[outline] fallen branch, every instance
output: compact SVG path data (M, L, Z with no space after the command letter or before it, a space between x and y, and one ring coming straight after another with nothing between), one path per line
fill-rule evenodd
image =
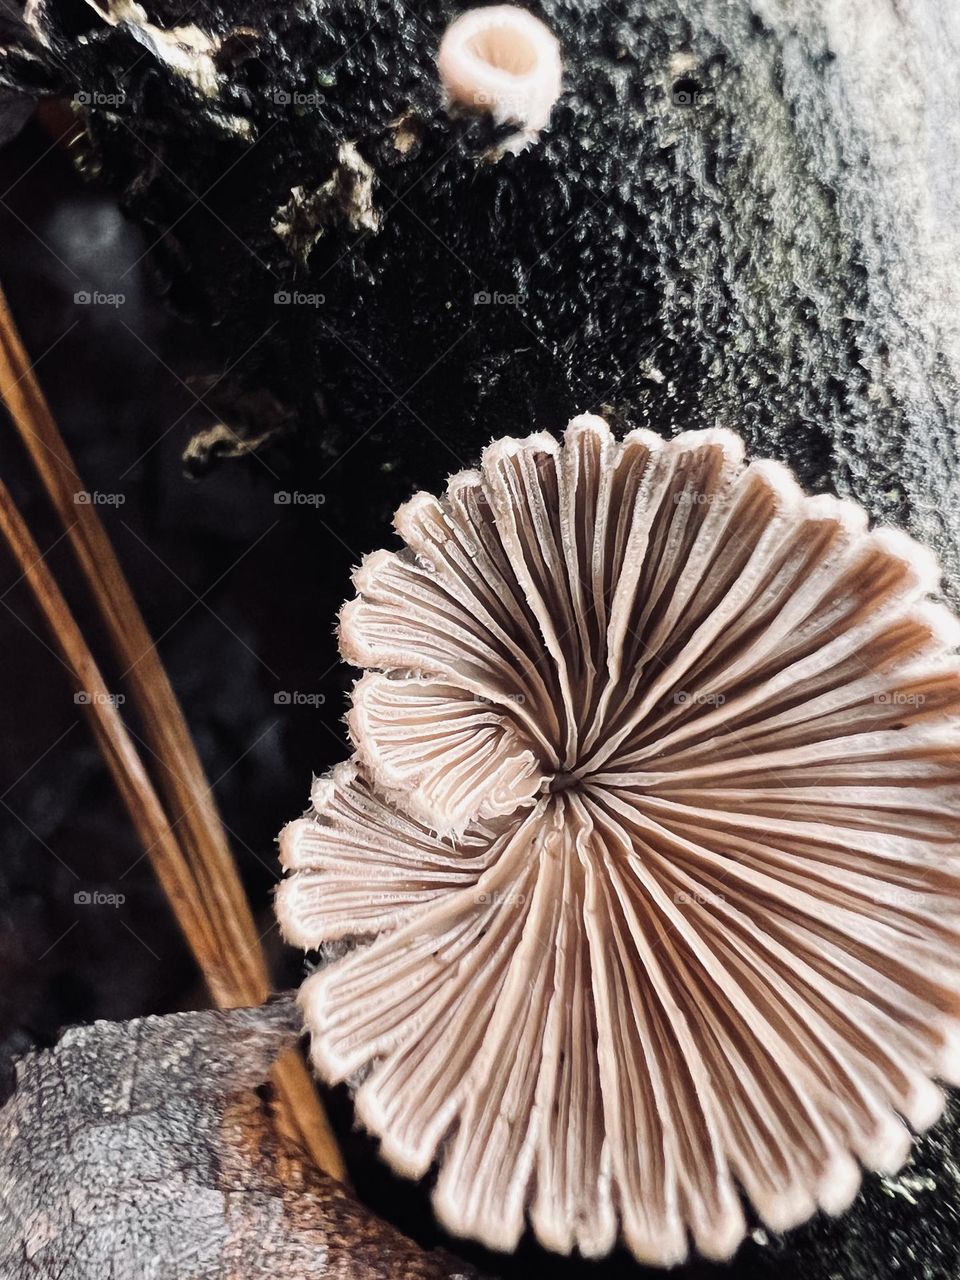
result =
M476 1276L474 1270L442 1254L425 1252L369 1212L277 1134L261 1087L276 1055L293 1044L300 1021L291 1000L284 998L261 1008L181 1014L70 1029L54 1049L29 1056L19 1063L16 1092L0 1114L0 1274L44 1280L87 1280L94 1275L116 1280L275 1280L279 1277L325 1280L425 1280Z

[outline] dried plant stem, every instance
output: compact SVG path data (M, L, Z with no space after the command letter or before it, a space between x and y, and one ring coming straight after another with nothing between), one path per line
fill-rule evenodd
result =
M191 942L201 970L216 961L216 943L193 895L193 883L181 850L150 779L76 621L3 481L0 479L0 527L70 671L77 690L87 694L83 706L113 778L180 925Z
M157 652L93 504L76 502L76 494L85 488L43 397L4 301L0 294L0 392L72 544L106 627L134 701L143 717L146 741L161 764L157 782L209 913L218 923L224 944L205 975L215 999L222 1005L261 1003L270 990L261 948L249 945L256 936L253 919L235 871L210 792L184 718Z
M94 507L74 499L84 487L48 408L0 290L0 393L69 538L108 632L133 701L142 717L147 746L158 762L159 799L77 625L6 489L2 488L2 527L67 663L81 687L93 696L86 706L105 757L216 1003L222 1007L262 1003L270 991L268 971L252 916L203 771L182 712L143 619ZM284 1128L332 1175L343 1178L343 1164L325 1116L302 1062L293 1052L277 1064L276 1077Z

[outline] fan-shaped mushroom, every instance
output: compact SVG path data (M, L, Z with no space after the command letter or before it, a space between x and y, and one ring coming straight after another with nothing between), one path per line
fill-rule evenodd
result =
M357 755L314 786L312 811L283 831L279 917L288 940L306 947L350 937L360 945L306 980L301 997L318 1072L333 1082L367 1069L355 1106L395 1169L416 1178L439 1160L435 1207L450 1230L511 1250L528 1220L550 1249L603 1255L620 1235L639 1260L670 1264L686 1257L689 1236L705 1256L730 1257L745 1233L741 1188L766 1224L783 1231L820 1208L840 1213L857 1193L860 1166L894 1171L943 1105L934 1077L957 1083L960 994L960 671L957 620L928 596L938 585L934 557L901 533L871 529L854 503L804 495L782 465L744 461L741 441L727 430L694 431L667 442L644 430L616 441L602 419L578 417L560 442L546 434L492 443L477 470L454 475L442 500L419 493L395 518L405 549L372 554L355 574L359 595L342 610L343 657L365 669L348 719Z

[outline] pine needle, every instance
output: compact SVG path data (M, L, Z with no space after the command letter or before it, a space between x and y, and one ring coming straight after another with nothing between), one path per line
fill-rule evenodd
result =
M78 687L92 695L84 705L117 786L217 1006L260 1005L270 993L269 975L254 921L205 776L182 711L138 607L93 504L75 501L83 484L46 403L0 289L0 394L70 541L122 669L124 682L143 722L146 745L158 763L156 791L112 700L81 632L5 486L0 488L0 524ZM291 1050L275 1067L283 1130L309 1152L319 1166L342 1181L346 1173L325 1113L301 1058Z

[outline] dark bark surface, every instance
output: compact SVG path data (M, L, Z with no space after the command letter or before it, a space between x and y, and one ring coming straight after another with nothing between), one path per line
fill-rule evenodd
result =
M183 1014L72 1029L54 1049L30 1056L20 1064L16 1092L0 1114L0 1274L7 1280L268 1280L441 1280L478 1274L452 1259L425 1252L373 1216L337 1184L278 1141L264 1096L270 1064L296 1038L298 1017L289 999L261 1009Z
M756 452L788 460L807 486L852 492L878 518L908 523L942 552L954 594L960 584L956 419L959 362L957 244L960 19L953 5L805 0L787 9L766 0L620 0L603 6L552 0L537 7L560 36L566 89L538 146L491 161L494 131L485 121L448 120L432 64L439 35L456 4L337 0L321 6L239 0L204 7L199 39L171 0L150 7L153 27L100 14L90 4L43 0L35 20L47 47L6 64L5 80L79 96L97 169L131 214L157 236L178 303L215 327L243 385L268 388L318 443L319 460L303 484L318 486L330 467L349 493L363 476L377 522L410 490L470 463L490 435L561 425L572 412L607 406L615 416L665 432L718 419L741 430ZM369 185L368 217L359 216L345 143L356 149ZM275 304L277 293L317 300ZM478 293L511 300L477 304Z
M0 80L19 90L87 96L75 108L90 133L81 161L139 224L143 241L176 310L215 351L216 407L243 437L289 428L267 474L254 463L211 477L192 495L151 455L123 485L145 491L145 535L201 593L274 519L271 488L325 495L322 511L290 508L215 604L238 634L282 674L268 678L239 646L218 664L219 625L183 633L180 687L216 778L273 722L314 717L292 750L271 737L227 781L234 807L274 804L296 769L307 775L336 757L341 706L332 625L350 561L384 541L391 510L417 487L434 487L496 434L559 427L572 412L594 408L665 433L719 421L742 431L755 453L787 460L808 488L854 495L875 518L904 525L940 551L950 598L960 601L960 480L957 470L960 177L960 16L939 3L675 0L539 5L565 48L565 93L540 144L519 156L487 159L497 137L483 121L449 121L440 101L432 57L452 4L349 3L205 5L185 18L211 37L208 90L173 69L141 29L105 22L88 3L47 0L38 17L48 43L0 59ZM868 1179L863 1197L839 1223L819 1219L782 1242L757 1234L728 1270L695 1265L680 1274L822 1280L955 1280L960 1271L960 1141L954 1108L899 1180ZM119 389L104 420L91 410L75 418L73 441L91 472L108 477L119 449L138 457L152 406L124 415ZM350 1160L361 1197L424 1238L432 1233L425 1195L390 1178L358 1136ZM59 833L103 812L82 804L69 739L56 774L26 818L60 852ZM596 1268L548 1258L525 1242L515 1259L475 1258L504 1276L639 1275L622 1256ZM102 311L87 345L103 366L134 368L137 343ZM340 148L350 142L368 167L376 229L360 220ZM311 688L316 674L330 685L326 712L274 708L276 688ZM153 23L176 28L180 8L170 3L148 6ZM113 525L146 585L152 561ZM115 819L109 819L95 843L115 855ZM166 627L159 594L146 599L158 633ZM274 302L276 293L301 293L315 302ZM50 988L83 970L80 955ZM511 301L474 302L485 291Z

